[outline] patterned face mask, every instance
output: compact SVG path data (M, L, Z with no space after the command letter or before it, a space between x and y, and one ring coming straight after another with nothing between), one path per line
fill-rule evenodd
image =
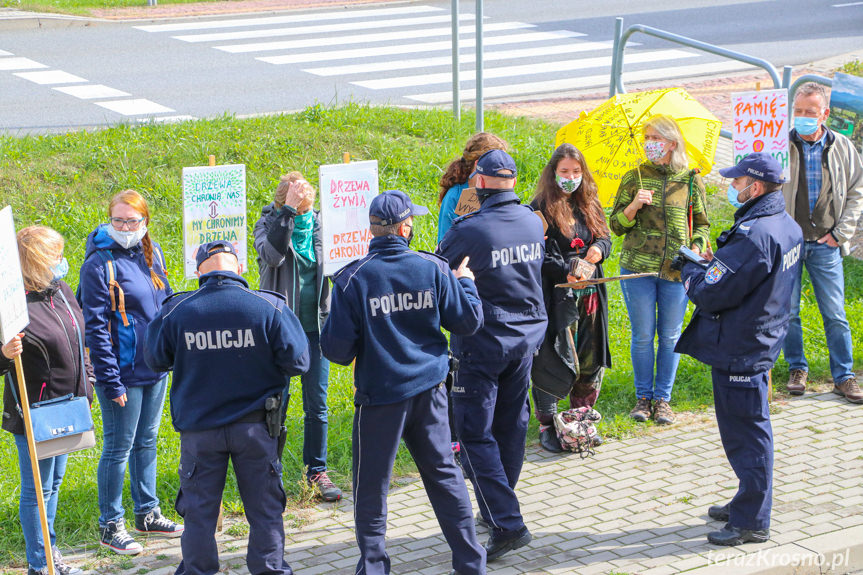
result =
M661 159L665 154L665 142L653 140L651 141L646 141L644 145L644 150L647 157L651 162L655 162Z
M567 194L572 194L580 185L582 181L582 176L578 176L577 178L572 178L572 179L561 176L557 176L556 179L558 185L563 192Z

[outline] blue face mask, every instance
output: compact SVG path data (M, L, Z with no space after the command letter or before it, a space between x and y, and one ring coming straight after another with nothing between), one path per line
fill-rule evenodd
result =
M805 117L794 117L794 126L799 135L808 136L816 133L819 127L817 118Z
M740 203L737 198L738 198L738 194L743 192L753 185L751 184L739 192L730 183L727 192L727 196L729 203L733 206L738 209L744 205L744 203Z
M69 265L67 260L64 256L63 258L57 265L50 267L53 275L53 281L57 281L61 280L67 276L69 269Z

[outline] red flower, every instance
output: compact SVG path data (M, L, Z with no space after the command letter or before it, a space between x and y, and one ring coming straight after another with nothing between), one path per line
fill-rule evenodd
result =
M575 237L572 241L570 245L571 248L576 248L580 249L584 247L585 245L583 241L579 237Z

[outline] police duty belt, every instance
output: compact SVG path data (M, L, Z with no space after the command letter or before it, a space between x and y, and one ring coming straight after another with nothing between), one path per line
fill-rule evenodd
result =
M591 286L612 282L624 280L648 277L657 277L659 273L653 272L651 273L639 273L620 276L608 277L582 280L575 282L555 284L555 287L569 287L575 289L580 289Z

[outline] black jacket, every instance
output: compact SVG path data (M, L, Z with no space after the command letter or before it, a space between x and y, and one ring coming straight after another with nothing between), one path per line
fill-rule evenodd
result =
M75 299L75 295L65 282L60 281L41 292L28 292L27 297L27 308L30 322L24 331L22 365L30 405L39 401L63 396L71 393L77 396L87 396L92 403L93 370L85 350L85 364L82 368L79 342L82 342L84 321L82 312ZM18 385L13 361L0 354L0 374L7 374L4 390L4 402L2 428L14 434L23 434L25 428L9 385ZM61 288L69 305L68 309L58 292ZM72 314L77 324L77 330L72 321Z

